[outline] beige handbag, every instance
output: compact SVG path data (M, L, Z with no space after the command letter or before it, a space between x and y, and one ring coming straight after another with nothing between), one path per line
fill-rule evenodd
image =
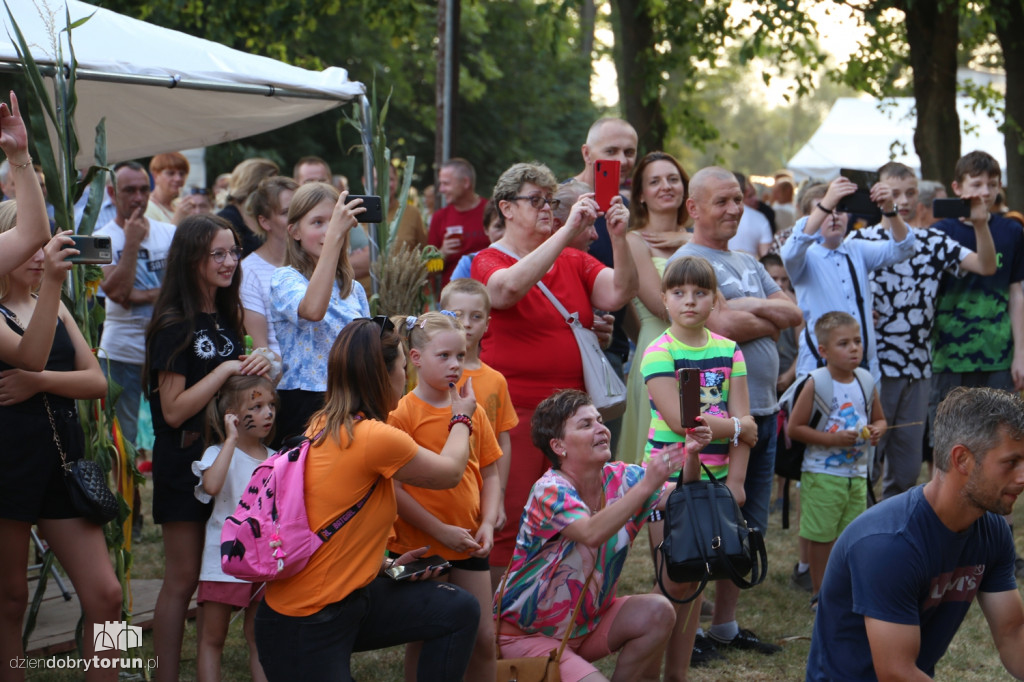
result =
M546 656L506 659L502 658L499 635L501 623L500 613L511 561L504 575L498 601L498 616L495 630L497 659L497 669L496 682L561 682L559 666L562 653L567 644L569 637L587 591L593 572L589 575L573 611L569 625L559 647L553 650Z

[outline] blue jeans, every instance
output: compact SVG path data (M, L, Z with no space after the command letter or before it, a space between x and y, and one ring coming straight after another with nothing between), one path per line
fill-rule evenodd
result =
M120 387L121 392L115 404L115 410L125 441L134 444L137 436L138 415L140 407L142 391L142 365L126 363L110 359L100 358L100 364L106 370L109 361L109 372L108 379ZM108 397L113 391L115 386L108 386Z
M774 467L777 438L777 412L770 415L756 417L758 442L750 451L744 486L746 501L741 511L749 526L758 528L764 536L767 532L770 501L774 476Z
M309 616L291 617L277 613L264 601L260 604L255 621L255 638L260 662L270 682L304 680L320 682L351 682L350 659L353 652L379 649L416 641L423 641L416 678L421 682L462 680L474 646L479 620L479 604L471 594L453 585L439 582L396 582L388 578L378 577L367 586Z

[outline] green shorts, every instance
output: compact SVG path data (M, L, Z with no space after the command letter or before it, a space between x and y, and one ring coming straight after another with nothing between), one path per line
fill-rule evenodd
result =
M834 541L853 520L866 509L867 482L865 478L851 478L822 473L803 472L801 476L800 485L800 523L799 536L814 542L826 543Z

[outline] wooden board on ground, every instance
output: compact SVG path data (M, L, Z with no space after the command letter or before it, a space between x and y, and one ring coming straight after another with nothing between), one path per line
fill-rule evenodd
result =
M52 577L48 580L43 602L39 610L35 628L29 639L27 656L49 656L70 651L75 649L75 631L80 615L80 607L79 602L69 581L65 578L65 585L71 595L71 599L66 602ZM139 626L145 630L152 627L153 611L163 581L155 579L132 581L132 608L133 612L132 625ZM194 617L196 605L194 597L189 607L188 618ZM30 600L34 592L37 582L33 580L29 582Z

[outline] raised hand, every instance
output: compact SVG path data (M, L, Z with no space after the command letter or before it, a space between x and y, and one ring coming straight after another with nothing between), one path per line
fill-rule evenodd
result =
M11 102L9 106L5 103L0 103L0 147L13 165L21 165L32 162L27 152L28 146L26 126L21 116L17 98L12 90L10 94Z

